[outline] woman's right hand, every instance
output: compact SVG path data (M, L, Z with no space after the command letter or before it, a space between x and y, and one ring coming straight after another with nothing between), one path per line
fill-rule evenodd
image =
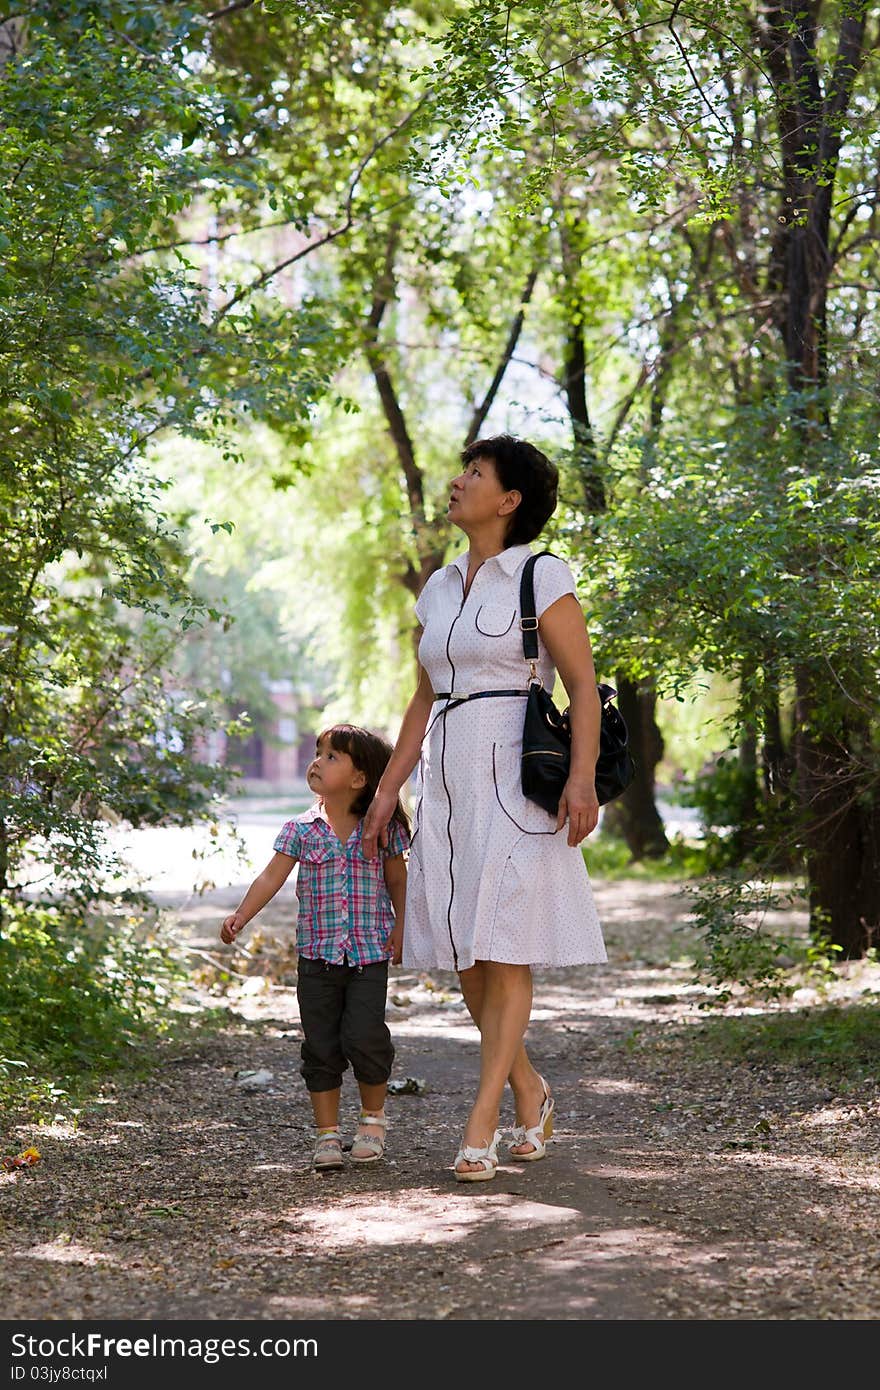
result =
M397 805L397 794L384 790L380 786L377 790L362 823L361 842L362 854L367 860L376 857L379 846L386 847L388 843L388 825L392 818Z

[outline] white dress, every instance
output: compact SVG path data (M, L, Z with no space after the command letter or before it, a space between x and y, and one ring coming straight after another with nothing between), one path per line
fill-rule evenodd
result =
M420 797L416 808L408 869L403 966L463 970L482 960L553 967L606 961L605 945L581 848L567 846L567 825L555 833L555 819L522 794L519 775L525 696L483 698L446 709L449 699L440 697L434 704L422 748ZM458 694L504 689L526 690L528 676L519 623L519 587L522 567L532 550L517 544L486 560L476 573L466 598L467 553L430 577L415 606L424 630L418 653L435 692ZM534 568L536 615L576 588L568 566L557 557L541 556ZM551 692L556 674L539 634L539 672Z

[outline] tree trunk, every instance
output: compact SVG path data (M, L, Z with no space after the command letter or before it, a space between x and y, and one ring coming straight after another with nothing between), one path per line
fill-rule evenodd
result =
M597 450L587 405L585 376L586 358L583 335L580 325L571 324L566 344L565 365L565 387L574 440L574 454L585 508L590 515L602 512L606 506L605 493L599 469Z
M773 697L765 702L763 714L763 732L761 752L763 783L765 799L780 795L788 789L791 776L791 759L784 740L779 704L778 692L773 691Z
M817 8L789 2L768 6L755 31L774 84L783 170L782 201L769 262L767 288L774 301L773 319L785 347L789 388L798 401L793 422L803 459L808 461L821 428L829 428L826 308L833 261L830 246L831 216L840 151L855 81L866 57L865 27L869 4L860 0L840 9L837 51L824 83L817 40ZM854 750L860 737L827 674L802 667L796 674L795 788L805 845L812 931L829 937L847 958L862 956L874 937L880 917L880 867L877 824L880 819L880 793L861 776Z
M640 687L619 673L614 679L618 694L617 704L628 728L636 775L624 796L609 806L603 814L603 830L623 837L634 859L660 856L669 848L664 826L655 803L655 769L663 753L663 739L655 720L656 695L649 685ZM586 357L582 322L576 305L572 304L569 311L564 362L564 385L573 434L574 451L585 511L594 515L606 509L606 498L596 443L588 408L586 384ZM578 236L576 227L573 232L561 236L563 266L569 284L576 285L579 266Z
M669 846L663 822L655 803L655 769L664 752L662 736L655 720L656 695L650 687L642 688L627 678L620 678L617 687L617 705L628 729L630 745L636 769L634 780L623 796L608 805L603 814L603 830L619 835L624 839L634 860L663 856Z
M870 738L867 728L856 730L841 719L837 734L816 731L816 688L812 672L802 669L797 674L796 737L797 780L807 861L811 931L816 938L827 937L840 948L844 959L857 959L880 940L880 814L876 797L859 796L860 777L853 751Z
M739 743L738 752L739 766L746 780L747 792L747 799L744 811L747 817L753 820L757 815L759 802L758 781L758 749L757 736L754 726L750 724L745 729Z
M8 842L6 826L5 822L0 822L0 940L5 933L7 915L6 910L6 904L8 892Z

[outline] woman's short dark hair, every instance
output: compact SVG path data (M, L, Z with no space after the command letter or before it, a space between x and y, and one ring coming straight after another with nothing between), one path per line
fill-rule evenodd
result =
M463 450L461 457L465 465L478 458L489 458L493 463L503 490L518 490L523 499L514 511L505 539L505 548L530 542L538 536L555 510L557 503L558 469L539 449L526 441L506 434L476 440Z

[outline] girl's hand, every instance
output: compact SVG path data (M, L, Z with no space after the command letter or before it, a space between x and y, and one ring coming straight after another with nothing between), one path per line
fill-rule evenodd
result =
M220 932L220 938L226 944L231 944L244 928L246 922L240 918L236 912L226 917L222 924Z
M378 788L362 823L361 842L363 858L370 859L376 857L380 844L384 849L388 843L388 824L392 818L397 802L396 794Z
M581 843L597 826L599 815L599 806L594 783L584 778L569 777L561 795L558 809L556 831L561 830L567 818L569 825L567 841L569 846L573 847Z

